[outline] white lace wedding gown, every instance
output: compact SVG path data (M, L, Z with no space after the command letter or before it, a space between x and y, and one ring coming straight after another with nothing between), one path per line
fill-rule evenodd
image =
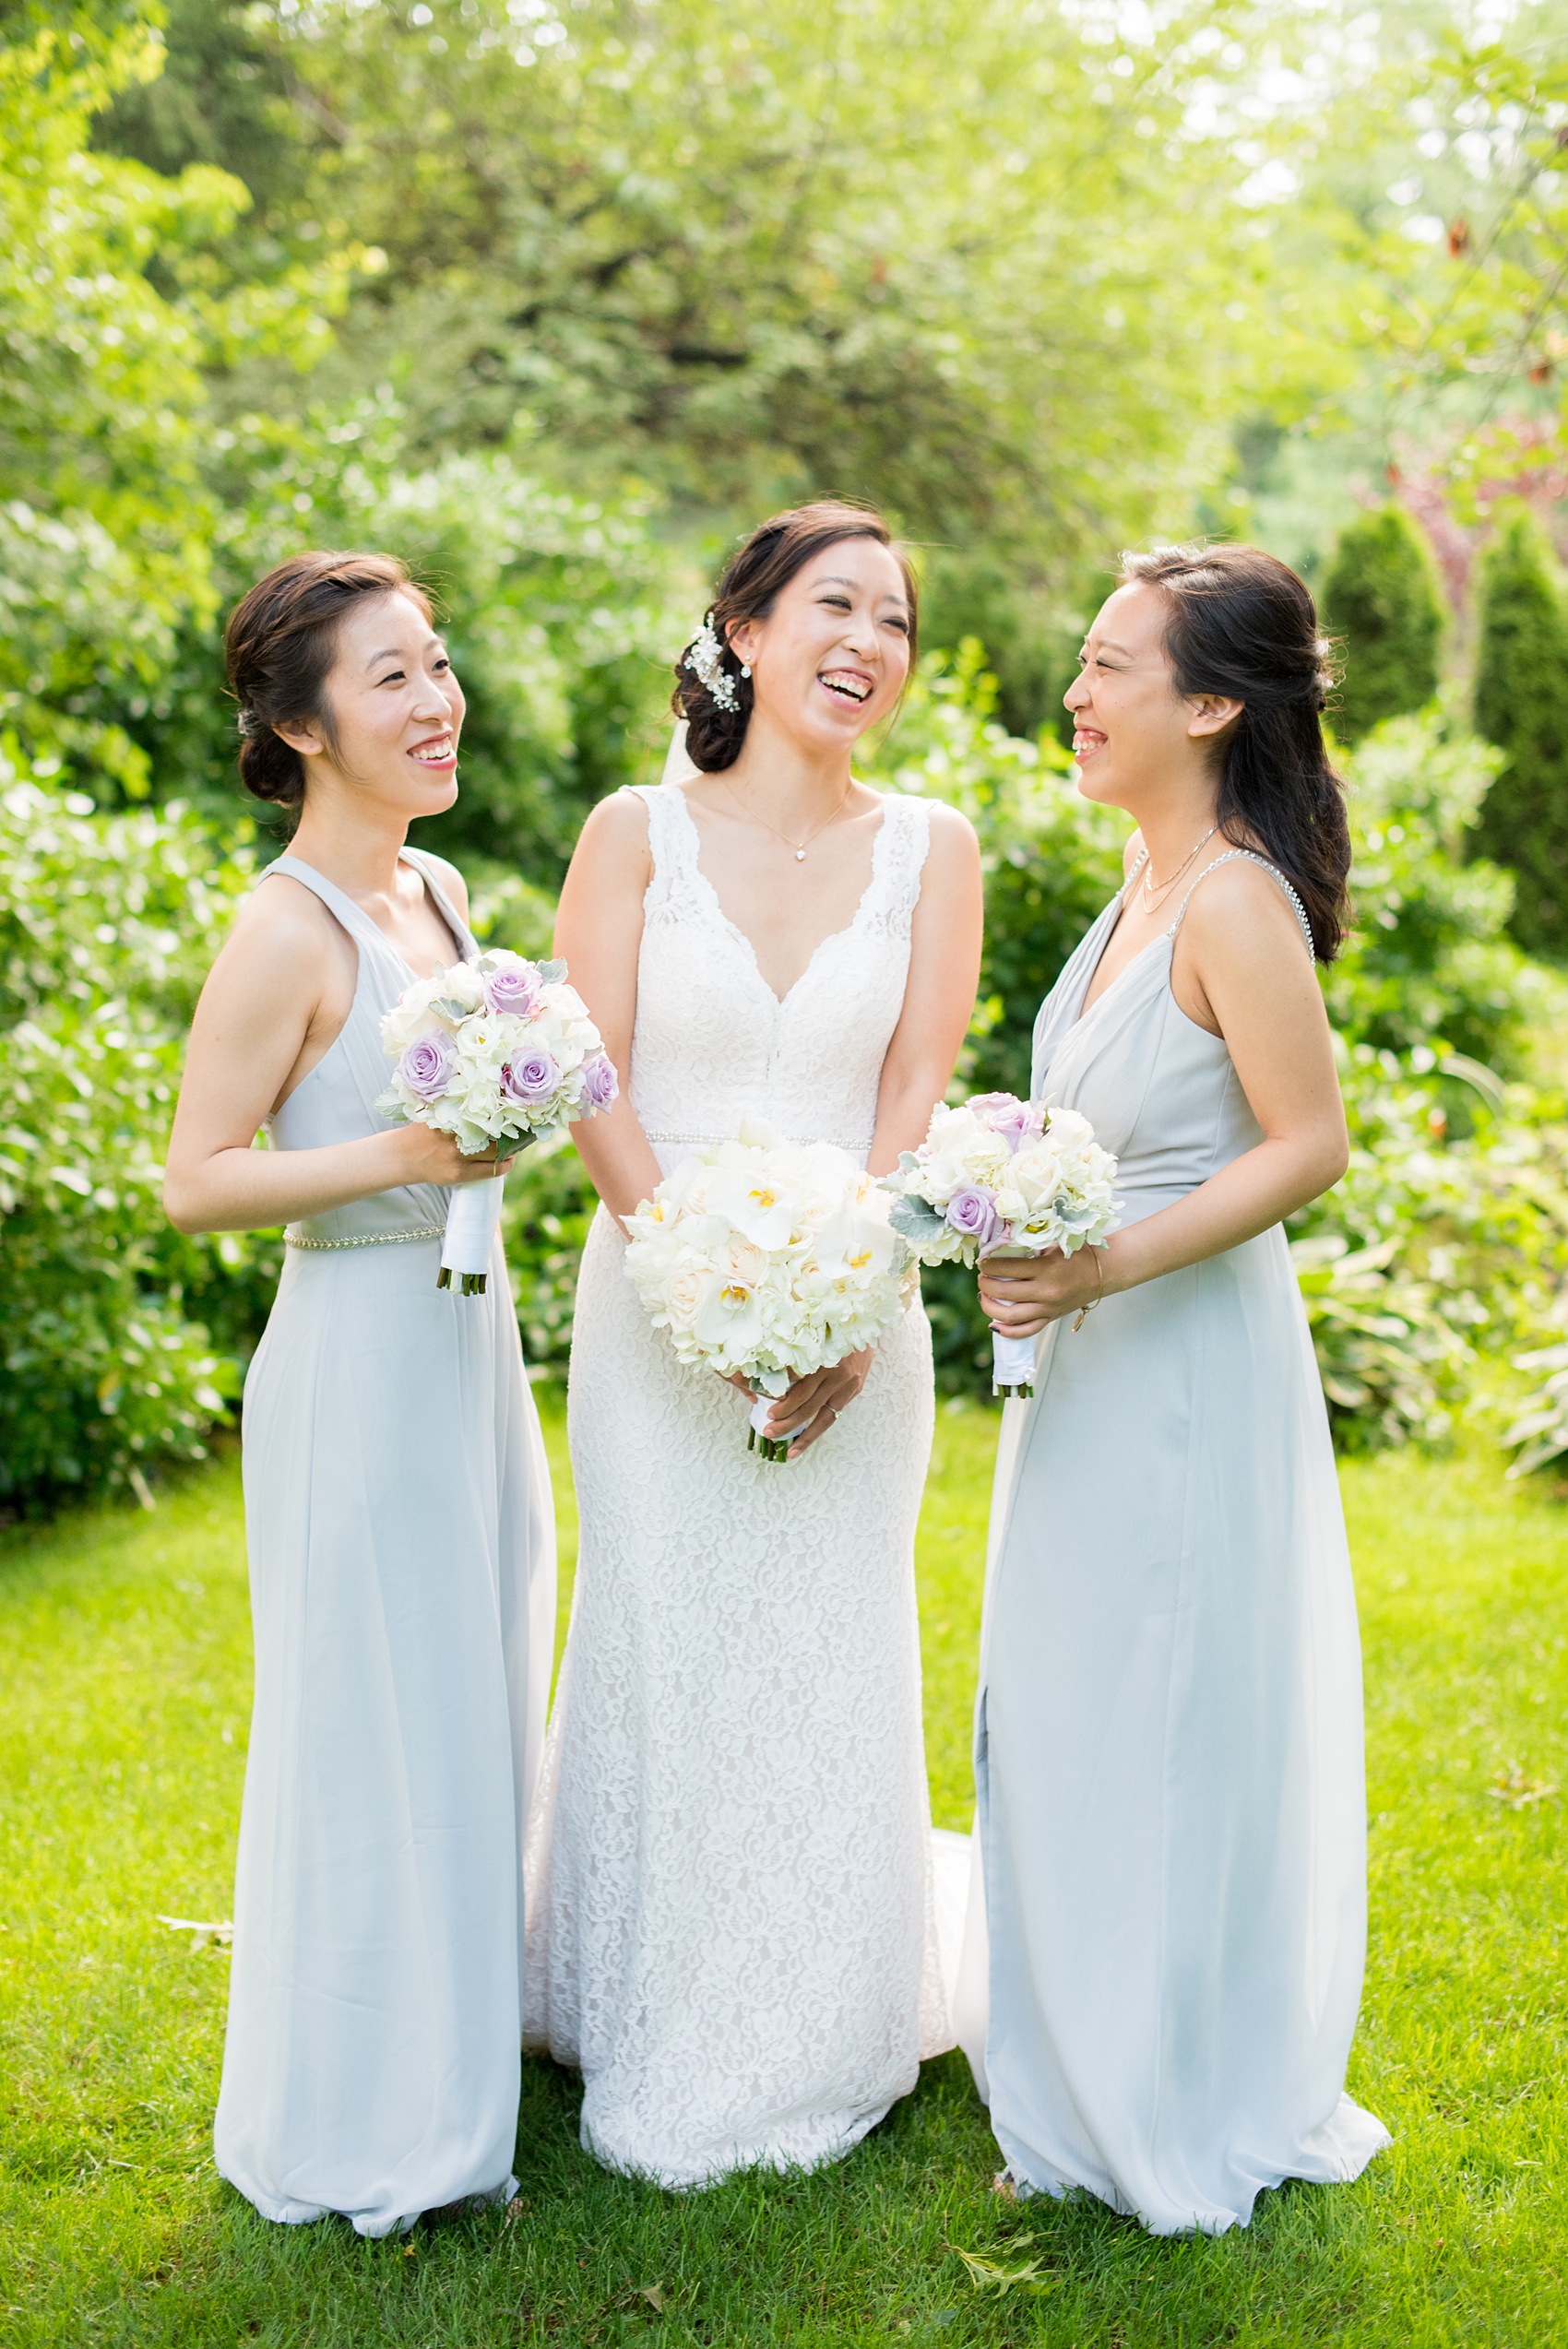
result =
M830 1433L797 1462L768 1465L746 1449L747 1399L708 1370L684 1368L646 1318L624 1270L624 1239L601 1207L582 1260L570 1376L570 1439L582 1528L573 1613L528 1854L525 2041L584 2073L583 2142L603 2164L674 2187L698 2186L745 2165L811 2165L846 2153L915 2082L919 2059L951 2044L936 1940L912 1549L933 1415L929 1330L918 1302L879 1347L865 1388ZM747 1112L765 1118L784 1138L837 1143L864 1162L872 1136L882 1062L901 1010L930 820L919 801L887 797L865 897L780 1003L698 865L698 834L680 787L645 789L655 874L647 894L629 1088L632 1102L666 1173L699 1143L733 1137Z

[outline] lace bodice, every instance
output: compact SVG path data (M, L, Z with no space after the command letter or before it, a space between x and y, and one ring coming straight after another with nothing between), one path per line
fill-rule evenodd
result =
M646 894L629 1086L632 1103L665 1172L696 1144L734 1137L742 1116L760 1116L790 1141L831 1141L864 1160L872 1140L883 1062L902 1007L908 972L911 924L929 843L929 813L920 801L888 794L874 845L870 882L849 925L821 942L807 967L781 1002L764 979L748 939L725 914L699 863L697 830L680 785L668 783L638 790L647 806L654 873Z

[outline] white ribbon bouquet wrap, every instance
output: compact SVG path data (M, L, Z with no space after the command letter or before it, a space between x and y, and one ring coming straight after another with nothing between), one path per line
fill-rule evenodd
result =
M499 1145L501 1154L613 1103L619 1091L616 1072L582 1000L568 983L563 962L536 963L505 949L441 970L410 987L382 1021L382 1045L395 1064L390 1084L375 1106L396 1122L421 1122L452 1136L461 1152L471 1157ZM463 1295L483 1294L502 1204L504 1178L454 1187L445 1234L437 1286L446 1287L457 1275Z
M627 1220L626 1270L655 1327L667 1331L679 1360L746 1380L756 1397L748 1445L769 1462L785 1461L793 1434L771 1439L763 1432L773 1403L792 1382L875 1342L906 1311L917 1276L912 1255L890 1227L891 1200L848 1154L830 1145L788 1145L760 1121L746 1120L736 1141L703 1146L673 1170Z
M983 1256L1033 1256L1056 1247L1065 1254L1103 1242L1118 1222L1114 1185L1117 1160L1095 1142L1089 1121L1072 1109L1051 1109L1002 1092L973 1097L960 1106L936 1105L925 1141L916 1152L901 1154L898 1172L884 1180L895 1197L890 1221L922 1264L960 1262L972 1268ZM1008 1396L1032 1395L1036 1341L993 1333L993 1392Z

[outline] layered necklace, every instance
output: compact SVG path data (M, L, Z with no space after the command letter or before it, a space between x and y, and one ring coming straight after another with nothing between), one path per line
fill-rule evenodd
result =
M1146 859L1140 887L1140 896L1145 914L1153 915L1191 866L1200 851L1219 829L1217 822L1202 836L1171 875L1164 883L1153 880L1152 858Z
M796 861L804 861L808 848L841 817L854 786L854 778L851 775L841 801L831 814L802 841L794 841L759 814L746 807L725 777L723 786L743 816L766 828L790 848Z

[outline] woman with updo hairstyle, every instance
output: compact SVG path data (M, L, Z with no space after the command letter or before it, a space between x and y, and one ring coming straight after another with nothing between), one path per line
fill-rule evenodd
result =
M929 1331L917 1299L879 1345L796 1382L772 1410L768 1432L794 1437L782 1466L748 1451L744 1383L682 1364L625 1277L623 1219L697 1149L747 1134L831 1145L879 1175L922 1140L972 1014L981 938L979 849L959 813L856 778L854 746L896 709L909 675L917 622L913 572L879 516L826 501L777 516L748 537L723 571L707 619L676 662L678 739L662 783L607 799L585 825L562 896L557 943L627 1084L578 1145L601 1202L583 1256L571 1351L570 1435L581 1533L572 1619L529 1848L527 2039L583 2071L583 2142L607 2165L677 2187L702 2186L742 2167L812 2166L844 2154L915 2082L921 2058L952 2043L936 1945L932 1847L923 1755L912 1547L934 1411ZM737 1244L732 1267L740 1296L757 1252Z
M255 1655L255 1702L240 1833L230 2008L215 2138L218 2168L269 2220L294 2224L337 2212L374 2236L465 2198L509 2194L519 2098L522 1833L542 1736L554 1610L553 1524L546 1467L498 1241L483 1297L436 1287L450 1188L498 1171L422 1124L389 1125L375 1108L389 1075L379 1021L415 979L475 954L462 878L442 860L405 846L410 823L453 803L464 701L424 595L386 555L315 552L280 564L252 588L231 618L226 645L245 787L295 819L291 850L267 867L219 955L197 1005L165 1173L167 1211L191 1233L286 1227L284 1271L244 1394L244 1474Z
M1131 555L1088 633L1068 705L1083 795L1134 816L1123 884L1063 968L1034 1030L1034 1097L1084 1114L1119 1162L1120 1226L1102 1248L981 1263L980 1291L997 1329L1039 1339L1034 1400L1004 1406L976 1721L976 1767L990 1959L990 2032L970 2049L1007 2166L998 2185L1017 2196L1085 2189L1160 2234L1244 2226L1259 2193L1288 2179L1354 2178L1388 2136L1344 2091L1362 1977L1366 1911L1360 1661L1354 1596L1327 1417L1283 1222L1341 1177L1348 1156L1331 1037L1314 969L1340 946L1349 853L1342 790L1326 756L1320 717L1332 680L1310 592L1287 566L1255 549L1224 545Z

